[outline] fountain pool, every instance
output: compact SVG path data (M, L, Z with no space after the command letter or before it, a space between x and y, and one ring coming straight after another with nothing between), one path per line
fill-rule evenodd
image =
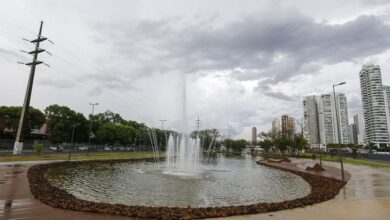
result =
M111 165L107 164L79 165L80 166L59 168L48 172L47 176L51 184L65 190L77 197L86 200L98 202L115 203L128 205L182 207L218 207L236 205L245 205L262 202L279 202L304 197L312 191L310 185L300 177L290 173L258 165L254 162L262 158L247 156L226 156L220 154L210 160L207 165L198 163L197 175L167 175L167 163L161 163L157 166L152 162L128 162Z

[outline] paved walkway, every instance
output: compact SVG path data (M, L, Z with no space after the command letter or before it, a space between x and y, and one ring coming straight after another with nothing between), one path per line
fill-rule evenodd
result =
M229 217L229 219L268 219L277 220L281 219L286 220L322 219L343 220L347 219L356 220L370 219L377 220L387 219L390 214L390 168L373 168L365 166L357 166L345 164L345 169L353 175L346 186L336 198L319 204L302 208L262 214ZM54 219L58 220L67 219L81 220L92 219L130 219L125 217L72 211L54 208L41 203L32 197L30 192L26 175L28 167L32 164L24 164L20 165L12 164L0 165L0 219ZM293 162L300 164L298 167L308 163L308 160L294 160ZM338 164L332 163L325 163L329 166L338 168Z
M0 219L43 219L68 220L72 219L77 220L91 219L95 220L122 219L130 219L119 216L115 216L100 214L79 212L59 209L46 205L37 200L31 195L27 178L27 169L32 165L24 163L21 165L0 165Z
M351 178L346 185L334 199L310 206L306 207L256 215L236 216L230 217L229 220L239 220L243 219L248 220L331 220L385 220L390 219L390 168L377 168L373 167L344 164L344 168L351 174ZM324 162L326 165L339 168L339 163ZM305 160L298 161L294 160L291 162L306 163L309 161Z

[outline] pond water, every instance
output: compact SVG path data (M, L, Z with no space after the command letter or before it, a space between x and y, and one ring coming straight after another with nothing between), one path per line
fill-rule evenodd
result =
M48 173L47 177L52 184L82 199L97 202L118 203L128 205L186 207L217 207L235 205L246 205L261 202L277 202L304 197L310 193L311 189L310 185L299 176L286 172L255 164L259 157L217 155L209 164L201 166L201 172L196 175L173 175L166 172L164 163L156 164L152 162L129 162L112 165L104 164L97 164L81 165L69 168L59 168Z

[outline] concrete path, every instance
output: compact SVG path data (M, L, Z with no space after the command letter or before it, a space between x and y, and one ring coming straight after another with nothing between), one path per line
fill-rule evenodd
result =
M345 164L345 168L352 176L347 185L335 199L311 206L302 208L262 214L229 217L229 219L245 219L300 220L309 219L328 220L344 220L348 219L355 220L361 220L365 219L380 220L387 219L390 215L390 168L375 168L364 166L358 166ZM71 211L54 208L41 203L35 199L30 192L26 175L28 167L32 164L25 164L19 165L15 164L1 165L0 166L0 219L57 219L55 220L70 219L79 220L94 219L98 220L105 219L130 219L125 217ZM325 164L338 168L338 164L332 163ZM306 160L298 161L294 161L302 164L309 162Z
M333 220L385 220L390 219L390 168L375 168L373 167L344 164L345 169L351 174L351 178L346 185L334 199L310 206L296 209L285 210L277 212L254 215L240 216L233 216L228 219L235 220L247 219L250 220ZM339 168L339 163L324 162L326 165ZM300 160L302 164L309 160ZM291 162L297 162L295 159Z

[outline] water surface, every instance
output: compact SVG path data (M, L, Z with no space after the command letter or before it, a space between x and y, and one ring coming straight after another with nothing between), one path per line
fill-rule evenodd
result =
M300 177L293 174L259 165L255 163L260 157L242 156L230 157L218 154L207 166L203 165L199 175L189 177L170 175L164 172L164 164L157 165L151 162L131 162L112 165L104 164L82 165L71 168L61 168L48 174L49 181L60 188L65 190L79 198L98 202L117 203L130 205L185 207L189 206L194 207L227 206L234 205L246 205L261 202L278 202L303 197L310 193L310 185Z

